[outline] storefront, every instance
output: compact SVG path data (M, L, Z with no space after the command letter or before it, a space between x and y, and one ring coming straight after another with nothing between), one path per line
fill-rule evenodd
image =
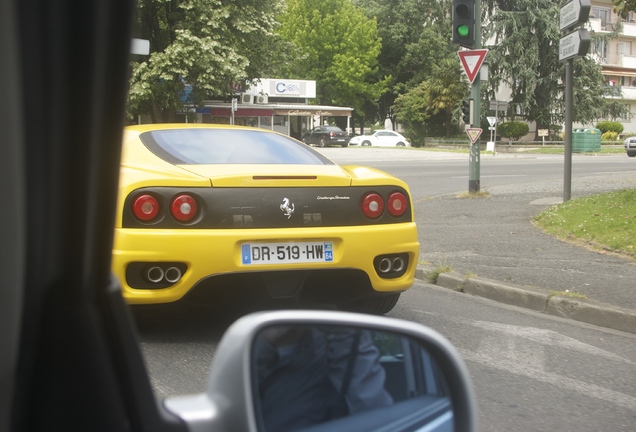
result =
M257 107L246 107L239 104L232 117L231 103L224 104L220 103L196 110L198 115L198 123L232 124L255 127L270 129L300 139L303 133L317 125L324 124L328 118L339 117L347 117L347 130L350 130L350 118L352 109L340 107L308 105L300 105L262 104Z
M350 125L352 108L344 107L309 105L308 100L316 97L315 87L315 81L299 80L261 79L258 84L243 93L237 95L236 111L232 112L232 102L223 102L207 101L203 108L196 109L197 121L202 123L231 124L264 128L273 130L300 139L303 133L319 125L327 123L332 117L346 117L346 130L350 131Z

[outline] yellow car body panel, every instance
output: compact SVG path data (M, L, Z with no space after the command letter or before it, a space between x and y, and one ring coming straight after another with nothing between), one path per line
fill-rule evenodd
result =
M413 283L419 251L415 222L384 229L365 227L351 227L315 229L310 233L305 229L276 229L250 230L249 234L242 230L202 230L182 232L171 231L151 233L146 230L117 229L115 233L115 244L113 272L125 281L125 263L141 260L174 261L176 257L188 265L188 271L180 281L171 287L158 290L138 290L124 284L123 294L130 304L145 304L173 302L179 300L198 282L214 273L251 272L302 269L355 268L364 270L370 277L374 289L379 292L394 292L407 290ZM241 264L241 244L245 242L253 243L270 241L283 242L308 241L313 240L329 240L334 242L334 263L252 265L248 266ZM409 267L403 276L397 279L385 280L377 276L373 267L373 259L377 253L377 244L391 245L382 249L382 253L396 253L409 251ZM373 245L366 242L371 236L374 240Z
M177 191L184 190L205 191L213 189L232 189L234 195L240 196L242 188L275 190L306 189L309 196L316 190L343 190L352 186L368 186L399 187L409 192L406 183L379 170L354 166L343 167L333 164L320 165L250 164L172 164L149 151L140 139L140 134L153 131L190 128L255 130L248 128L208 125L175 124L171 125L144 125L125 128L113 253L112 270L122 283L124 297L131 304L150 304L175 302L182 298L199 283L217 275L303 270L353 269L366 273L373 291L379 293L400 292L409 288L413 282L420 247L411 202L409 216L404 223L393 223L333 226L245 228L147 227L126 227L123 218L127 211L126 200L136 191L146 188L173 188ZM241 256L241 246L246 243L257 244L265 242L289 244L322 241L333 242L333 262L268 264L243 264ZM177 282L168 287L151 289L132 287L127 280L127 268L131 263L178 262L184 264L187 269ZM374 266L374 259L381 254L408 254L408 266L400 277L381 278Z

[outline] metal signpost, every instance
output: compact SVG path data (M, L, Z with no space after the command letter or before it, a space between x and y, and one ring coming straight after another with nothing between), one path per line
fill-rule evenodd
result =
M492 117L488 116L487 119L490 125L489 129L491 133L490 134L490 140L493 144L493 152L494 150L494 143L496 135L495 136L496 131L497 117Z
M590 0L572 0L560 9L559 22L561 31L565 30L578 24L586 22L588 19L591 7L591 3Z
M587 52L590 46L591 38L587 29L579 29L571 33L560 39L559 44L559 61L562 61L579 57L583 57Z
M459 51L458 53L461 63L472 85L469 101L473 101L470 111L468 126L475 124L479 126L481 122L481 84L480 79L475 79L479 72L487 50L481 50L481 0L452 0L452 10L453 42L472 51ZM469 173L469 193L477 193L480 189L480 149L478 138L470 145Z
M232 98L231 105L231 115L230 124L233 125L235 124L235 111L237 111L238 107L238 99L236 98Z
M572 155L572 135L573 85L573 62L574 58L586 56L591 40L589 33L586 29L577 29L563 36L559 42L559 61L566 61L565 82L565 138L564 161L564 181L563 202L569 201L571 197ZM561 31L568 31L573 27L584 23L588 21L591 5L590 0L574 0L561 7L559 21Z
M495 120L497 120L499 115L500 111L504 112L504 116L508 109L508 103L507 101L503 101L491 100L489 104L489 106L490 110L495 111ZM494 137L496 140L496 129L494 124L491 124L491 127L493 127L495 132L495 137ZM494 146L494 140L495 142L494 138L492 141L493 143L493 148Z

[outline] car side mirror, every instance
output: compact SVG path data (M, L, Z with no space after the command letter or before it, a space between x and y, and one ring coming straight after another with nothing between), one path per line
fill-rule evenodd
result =
M435 330L410 322L377 316L338 312L293 310L255 313L240 319L230 327L220 342L213 361L206 392L198 395L173 397L164 401L166 408L182 419L192 431L283 431L299 430L315 432L336 430L359 431L388 430L477 431L477 410L473 388L466 366L453 346Z

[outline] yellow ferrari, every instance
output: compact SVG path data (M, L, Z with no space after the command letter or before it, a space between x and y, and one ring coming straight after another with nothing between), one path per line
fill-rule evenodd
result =
M339 166L302 142L278 133L261 129L223 125L181 124L155 124L127 127L124 134L112 269L121 281L125 298L131 304L154 304L201 298L223 298L230 292L258 302L258 298L305 300L349 310L381 314L393 308L402 292L412 285L419 252L419 243L408 186L402 181L382 171L360 166Z

